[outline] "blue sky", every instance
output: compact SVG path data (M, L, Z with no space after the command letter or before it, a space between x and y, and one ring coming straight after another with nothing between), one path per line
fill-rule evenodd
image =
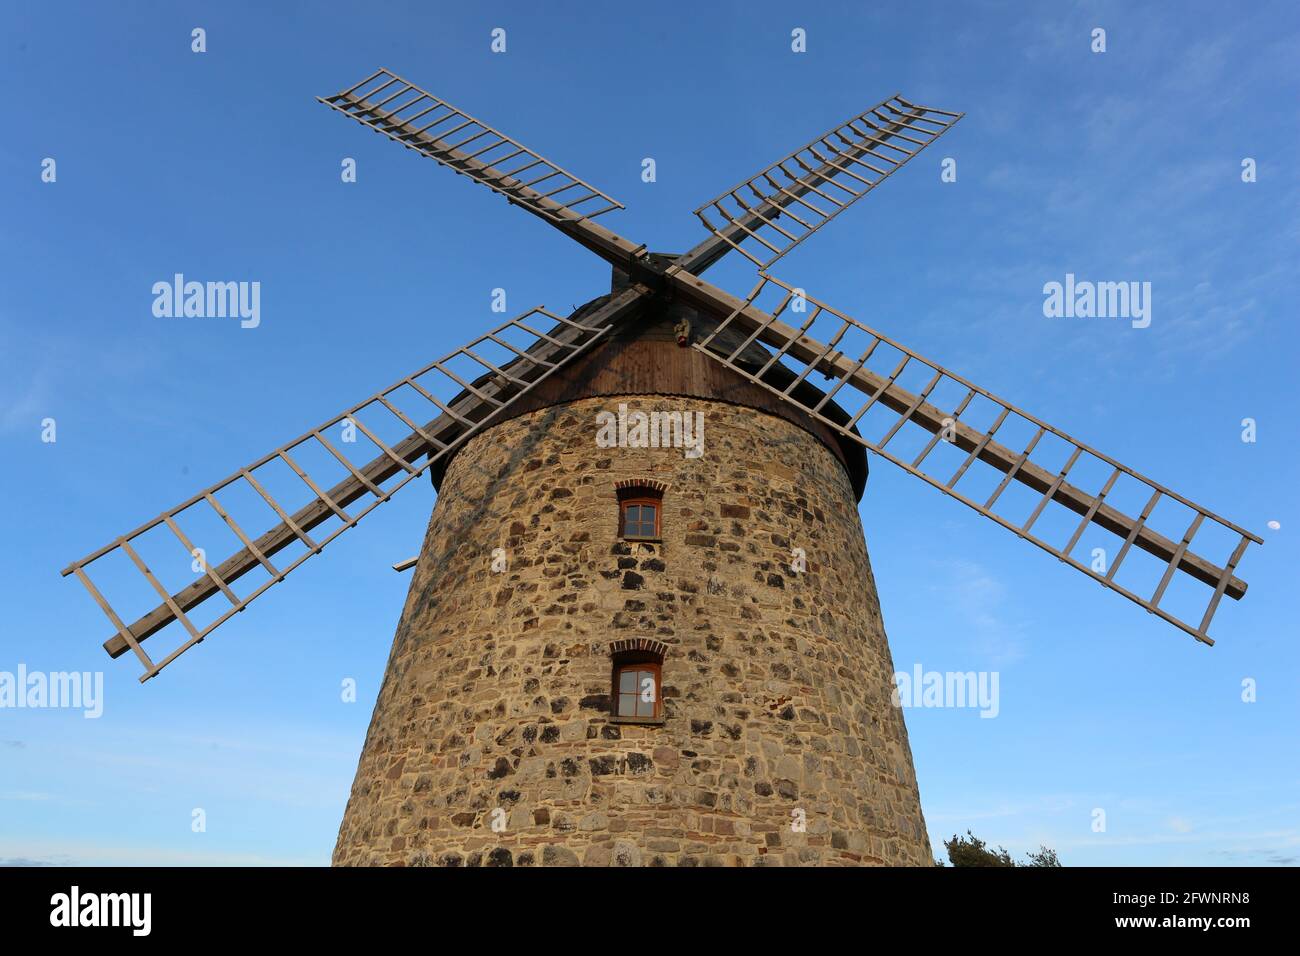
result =
M608 267L540 222L314 102L385 65L490 122L625 202L606 225L659 251L684 251L704 236L689 210L824 130L892 93L968 115L935 146L775 267L775 273L1267 539L1240 567L1251 593L1219 610L1208 649L885 462L875 461L861 511L897 669L999 672L999 717L956 708L907 711L924 809L934 842L966 828L1018 855L1045 842L1069 865L1296 863L1300 853L1296 620L1296 270L1300 236L1296 101L1300 19L1294 4L951 3L789 4L313 4L4 4L0 76L11 93L0 153L0 489L6 504L0 563L0 670L103 670L106 708L98 721L67 710L0 710L0 859L88 863L327 863L408 581L389 566L417 551L435 494L420 480L146 686L132 661L105 658L103 615L61 567L495 323L490 290L506 288L511 314L540 303L562 313L608 289ZM174 275L260 281L262 324L154 317L150 287ZM1152 282L1153 324L1043 317L1042 285L1065 276ZM739 295L752 285L752 268L737 257L709 277ZM357 159L358 183L340 183L341 158ZM940 182L940 159L957 159L958 182ZM489 52L492 28L507 29L507 53ZM790 52L792 28L807 30L808 53ZM190 52L193 27L206 28L208 53ZM40 182L43 158L57 159L57 183ZM1093 27L1107 30L1106 53L1089 51ZM1241 182L1242 158L1256 159L1258 182ZM344 678L358 682L357 703L340 702ZM1257 419L1258 441L1240 440L1244 417ZM57 442L41 442L43 418L57 420ZM639 178L645 156L656 158L657 182ZM207 832L191 832L193 808L206 810ZM1242 702L1242 680L1256 681L1258 701ZM1106 811L1106 832L1092 832L1093 809Z

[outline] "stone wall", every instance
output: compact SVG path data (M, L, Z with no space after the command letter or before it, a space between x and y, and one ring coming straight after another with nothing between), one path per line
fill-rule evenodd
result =
M506 420L468 443L449 467L424 542L337 842L333 862L340 865L930 865L931 860L902 713L890 701L893 671L854 498L843 466L817 439L788 421L740 407L695 399L637 396L624 399L630 409L704 411L704 452L695 460L672 448L597 448L596 413L617 408L617 399L588 399ZM664 725L611 724L611 643L641 637L663 642ZM665 482L660 543L619 541L616 482L643 478ZM794 548L806 551L806 572L789 569ZM499 574L490 569L499 547L510 564Z

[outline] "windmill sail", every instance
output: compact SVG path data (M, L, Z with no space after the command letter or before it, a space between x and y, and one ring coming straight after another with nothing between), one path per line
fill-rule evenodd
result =
M619 202L499 131L383 68L351 88L317 100L509 198L548 218L593 218L624 206Z
M695 214L714 237L739 251L764 270L886 179L955 124L964 114L915 105L895 95L842 123L695 210ZM683 267L698 273L689 257Z
M132 650L143 666L145 681L315 554L401 488L506 413L517 400L604 337L615 320L637 305L641 293L631 289L577 321L534 308L344 411L64 569L62 575L77 575L118 632L103 645L112 658ZM161 602L129 625L92 579L91 572L115 561L125 559ZM197 578L173 592L147 558L159 535L170 540L164 561L173 569L172 553ZM140 644L173 622L182 624L184 643L156 662ZM187 613L218 594L230 605L211 622L198 624ZM209 561L207 542L218 538L214 526L240 546L225 560ZM255 538L239 519L251 510L274 524ZM261 583L241 596L233 585L250 572L260 572ZM325 462L338 480L327 478L308 461ZM276 555L293 545L298 555L285 562ZM356 452L359 447L379 452L367 462ZM302 506L285 503L294 495L309 499ZM186 530L206 526L207 538ZM554 322L549 332L536 327ZM235 514L241 500L246 512Z
M834 429L1205 643L1213 644L1206 631L1223 595L1240 600L1248 587L1234 572L1248 545L1261 539L844 314L765 273L746 301L736 300L681 269L671 271L675 287L694 304L720 320L717 328L693 346ZM1204 586L1204 612L1185 616L1163 605L1176 572ZM1154 556L1160 566L1145 576L1155 590L1143 593L1116 577L1137 550ZM1113 546L1100 562L1083 560L1075 553L1090 525L1102 529ZM997 510L1013 481L1032 492L1019 520ZM1161 510L1181 512L1187 522L1172 538L1151 527L1154 513ZM1195 551L1197 535L1222 548L1225 556L1216 563ZM798 388L814 371L832 381L825 391ZM774 349L762 364L743 354L756 341ZM1002 443L1018 423L1027 439L1019 451ZM1094 492L1071 482L1070 477L1086 471L1095 476ZM1042 520L1050 504L1074 515L1072 520ZM981 470L990 478L978 495L972 486ZM903 435L909 427L919 433L905 454ZM1132 515L1117 503L1123 486L1124 499L1135 502ZM762 297L777 301L769 313L755 304ZM802 318L798 329L780 320L783 314ZM944 393L952 398L948 411L936 402ZM1041 529L1047 523L1060 533L1053 539ZM720 349L722 332L736 345ZM1054 463L1046 468L1040 459L1050 453ZM785 374L770 374L779 362Z
M635 245L593 222L596 217L624 206L585 181L485 123L383 68L359 83L339 93L317 99L333 109L506 197L509 201L541 217L616 265L631 262L643 253L645 247Z

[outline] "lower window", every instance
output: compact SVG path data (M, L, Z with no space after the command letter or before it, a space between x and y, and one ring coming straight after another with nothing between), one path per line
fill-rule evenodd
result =
M655 663L634 663L620 666L616 672L616 716L630 718L655 718L660 716L660 667Z

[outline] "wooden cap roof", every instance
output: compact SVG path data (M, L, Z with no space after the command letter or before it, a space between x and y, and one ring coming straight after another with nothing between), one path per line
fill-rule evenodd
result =
M538 410L588 398L647 395L706 399L742 406L785 419L819 439L845 467L856 499L861 499L867 476L866 449L694 348L678 346L674 328L683 317L691 323L693 339L710 334L717 322L686 306L656 298L649 299L644 310L630 316L587 353L534 388L506 411L502 421ZM771 358L770 350L758 343L750 343L738 360L756 372ZM765 373L764 382L777 389L785 389L796 376L778 362ZM800 402L814 406L825 394L805 379L793 393ZM715 341L721 349L734 349L744 341L738 332L726 330ZM606 294L580 307L570 317L576 320L604 304L611 297ZM847 422L850 416L831 401L822 408L822 414L833 420ZM446 456L431 469L433 484L438 488L451 456ZM622 289L621 274L615 272L613 293Z

